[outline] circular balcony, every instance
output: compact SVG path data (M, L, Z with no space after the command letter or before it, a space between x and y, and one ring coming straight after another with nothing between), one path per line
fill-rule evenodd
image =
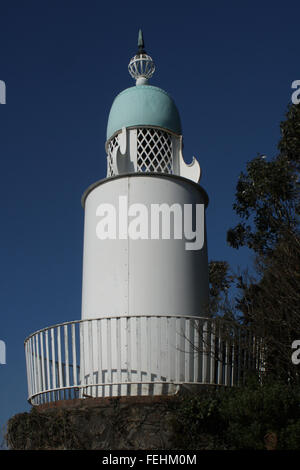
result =
M160 315L142 316L121 316L89 319L67 322L39 330L28 337L25 341L25 349L28 384L28 401L33 405L76 398L176 394L181 386L232 386L242 384L248 370L262 371L262 360L263 344L261 339L255 337L248 328L216 318L207 318L191 316Z

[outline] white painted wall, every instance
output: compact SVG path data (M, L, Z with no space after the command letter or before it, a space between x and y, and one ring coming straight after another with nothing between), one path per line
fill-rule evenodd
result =
M139 176L133 175L105 180L91 191L86 198L85 207L84 249L83 264L82 319L116 315L174 314L191 315L205 315L203 307L208 297L208 269L206 237L204 247L198 251L186 251L185 246L186 240L131 240L99 240L96 235L96 226L100 219L96 214L97 207L103 203L111 203L118 209L120 195L127 196L128 204L143 203L150 209L152 203L183 204L200 204L204 202L203 194L196 185L185 179L171 176L147 175Z

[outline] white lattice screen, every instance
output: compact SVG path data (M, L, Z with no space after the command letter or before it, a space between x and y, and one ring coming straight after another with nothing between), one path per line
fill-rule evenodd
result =
M136 172L155 172L173 174L173 168L172 141L171 135L164 131L152 128L137 128L137 151L136 160L132 154L131 159L136 162ZM112 155L115 148L119 145L118 136L115 136L108 144L107 169L107 176L115 176Z
M137 172L153 172L172 173L172 140L169 134L161 130L150 128L140 128L137 132Z

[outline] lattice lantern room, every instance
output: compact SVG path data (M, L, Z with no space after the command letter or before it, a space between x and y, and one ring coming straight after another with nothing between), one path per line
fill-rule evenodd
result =
M29 402L34 405L73 398L176 394L182 386L224 385L231 386L240 383L246 369L259 367L262 345L247 329L234 327L208 316L208 265L205 216L208 200L206 192L199 184L201 174L199 162L194 158L186 165L182 152L182 131L179 113L174 101L167 92L148 83L155 71L154 61L145 51L142 33L139 32L137 53L129 62L128 71L136 83L116 96L109 114L105 147L107 155L107 177L89 186L82 197L82 204L85 211L81 319L44 328L30 335L25 341ZM170 218L174 217L173 228L187 206L195 212L201 206L203 239L199 249L187 249L187 239L179 236L163 236L163 229L154 236L144 235L129 237L129 224L121 230L121 222L128 222L141 206L150 215L153 205L163 212L168 209ZM112 237L99 236L99 229L105 211L111 210L115 217L117 229ZM156 229L151 218L149 230L152 235Z

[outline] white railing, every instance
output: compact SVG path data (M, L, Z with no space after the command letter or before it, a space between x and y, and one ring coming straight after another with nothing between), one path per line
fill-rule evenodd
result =
M262 370L262 341L254 337L249 329L224 320L190 316L156 315L158 316L123 316L83 320L67 322L40 330L25 339L25 349L28 383L28 401L34 405L73 398L142 395L155 395L176 393L180 384L217 385L233 386L242 383L249 369Z

